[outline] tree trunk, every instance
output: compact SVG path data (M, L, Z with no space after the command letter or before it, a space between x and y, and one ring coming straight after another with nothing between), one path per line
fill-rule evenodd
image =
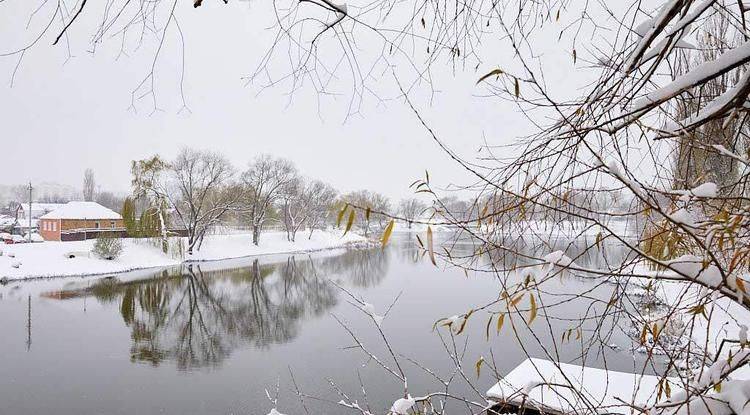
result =
M253 244L256 246L260 245L259 244L260 230L260 225L253 225L252 236L253 234Z

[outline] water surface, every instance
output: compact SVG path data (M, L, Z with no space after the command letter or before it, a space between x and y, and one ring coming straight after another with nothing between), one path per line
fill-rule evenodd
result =
M382 326L396 351L447 378L454 367L444 347L454 347L448 335L441 339L432 327L438 318L459 314L497 297L502 289L491 274L466 275L462 270L434 266L419 256L410 235L398 235L387 250L369 249L241 259L160 270L148 270L108 277L62 279L13 283L0 288L0 414L267 414L271 407L266 390L274 397L279 384L278 410L287 414L304 413L291 376L303 394L318 397L303 399L310 413L349 413L329 403L342 399L329 382L375 412L382 413L402 394L403 386L360 352L342 323L349 327L363 343L393 366L372 321L354 306L344 289L374 305L381 315L393 304ZM585 303L571 302L557 308L549 324L541 319L535 329L544 347L537 345L524 329L518 331L526 346L522 348L509 327L485 340L487 314L477 312L455 344L470 378L482 393L494 382L494 375L486 370L477 381L473 366L480 355L496 361L500 374L507 373L528 355L544 357L552 351L563 360L580 363L581 347L573 342L553 348L550 340L570 328L570 320L592 312ZM610 342L618 347L587 355L586 364L628 371L642 364L640 356L629 351L630 341L614 323ZM612 286L565 275L547 290L555 294L590 292L593 297L610 298ZM436 380L403 357L399 362L408 375L411 393L420 394L439 389ZM479 396L461 379L452 382L452 391L479 400ZM562 247L574 256L576 247L561 240ZM595 254L579 260L594 263L603 260ZM367 390L366 400L360 385Z

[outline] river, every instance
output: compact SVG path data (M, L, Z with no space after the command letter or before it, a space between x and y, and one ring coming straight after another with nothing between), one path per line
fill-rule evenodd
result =
M410 392L416 395L442 389L436 380L418 366L428 367L444 379L451 376L453 366L439 332L450 348L454 347L445 329L432 330L436 319L466 312L473 306L493 300L501 291L493 274L466 274L460 269L433 265L416 251L413 236L399 233L384 251L379 248L239 259L166 269L140 271L108 277L71 278L9 283L0 290L0 414L44 414L67 415L108 414L267 414L274 405L285 414L320 413L351 413L331 403L342 399L340 392L379 413L385 413L392 402L403 394L403 385L360 351L342 323L390 367L394 366L371 319L353 305L347 292L360 296L382 314L392 307L381 325L408 376ZM555 308L554 319L539 318L534 328L543 345L532 340L528 331L518 329L524 348L507 326L497 335L493 324L489 341L485 337L487 313L476 313L455 342L467 376L481 394L492 385L496 376L485 368L477 380L474 364L480 356L494 360L500 374L507 373L528 355L542 357L553 348L552 341L571 327L570 321L593 312L586 301L571 301ZM643 358L631 350L631 341L617 321L610 321L611 335L600 352L589 351L584 364L628 371L642 366ZM613 290L608 284L571 276L561 276L540 300L550 301L560 295L583 293L606 300ZM581 344L576 340L556 345L560 359L580 364ZM451 384L451 391L478 400L482 398L458 376ZM595 255L586 261L600 261Z

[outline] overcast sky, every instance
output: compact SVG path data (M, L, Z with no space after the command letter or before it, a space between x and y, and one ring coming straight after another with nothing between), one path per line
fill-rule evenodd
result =
M23 56L12 89L9 85L17 57L0 58L0 95L2 172L0 178L2 185L35 181L52 181L80 187L84 169L93 168L101 188L124 193L129 189L129 161L157 153L170 158L183 146L222 151L240 170L258 153L268 153L294 161L303 174L327 181L342 191L365 188L384 193L394 199L410 195L409 184L429 169L432 178L440 183L472 181L433 142L403 101L366 102L361 113L345 120L347 97L321 99L307 88L289 98L287 88L281 87L260 91L256 86L245 86L242 77L251 73L270 44L269 15L261 4L204 2L204 7L193 9L188 2L179 2L177 13L185 36L185 96L191 112L180 112L178 86L180 53L175 35L170 37L157 67L156 87L158 111L152 114L150 101L140 103L138 112L129 111L131 92L147 72L155 45L148 43L138 51L116 59L120 41L110 38L93 53L86 52L94 21L72 27L71 46L74 57L66 61L66 45L51 46L51 37ZM443 140L461 154L472 158L485 140L494 144L508 143L516 136L528 131L526 123L513 106L478 96L486 91L474 85L479 73L491 69L509 55L505 51L488 53L486 66L453 74L448 66L434 70L439 90L430 101L425 93L416 92L415 99ZM33 38L33 30L24 30L32 5L28 1L12 0L0 3L0 33L5 53ZM565 51L560 51L566 61L553 76L552 82L563 80L575 71ZM44 23L43 14L52 12L43 8L33 23ZM337 89L346 93L346 84Z

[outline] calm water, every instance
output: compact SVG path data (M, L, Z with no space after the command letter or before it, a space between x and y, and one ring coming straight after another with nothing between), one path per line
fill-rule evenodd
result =
M381 249L325 252L316 254L242 259L167 270L140 271L111 278L62 279L0 285L0 414L267 414L271 406L264 390L274 395L279 384L278 410L285 413L303 413L290 374L303 393L335 402L341 399L328 383L328 378L352 398L364 403L359 378L367 389L367 400L373 411L383 413L402 392L402 385L351 347L354 342L333 316L343 320L372 350L387 358L371 321L351 305L346 294L328 281L333 281L372 304L381 315L400 296L382 325L397 351L448 377L451 367L439 335L431 330L437 318L463 313L472 306L493 300L500 291L498 282L490 274L466 277L461 270L437 268L419 257L407 235L400 235L384 253ZM507 329L485 341L486 314L475 315L467 326L468 344L462 360L470 375L479 356L494 356L502 375L521 362L527 356ZM602 354L592 352L585 363L630 371L640 358L629 350L629 340L615 327L611 342L621 347ZM571 325L567 320L592 312L582 303L571 302L557 308L550 326L538 319L535 328L541 339L557 338ZM574 277L561 277L548 300L560 294L592 291L591 295L608 299L613 287ZM437 389L436 382L417 367L403 360L413 395ZM305 399L309 413L346 413L325 401ZM557 351L563 360L575 361L581 346L564 345ZM486 370L476 383L482 392L493 384L493 375ZM478 398L463 382L456 381L452 391ZM544 350L529 341L525 352L543 358ZM602 260L590 255L586 260L595 263ZM466 337L462 335L458 344L462 351Z

